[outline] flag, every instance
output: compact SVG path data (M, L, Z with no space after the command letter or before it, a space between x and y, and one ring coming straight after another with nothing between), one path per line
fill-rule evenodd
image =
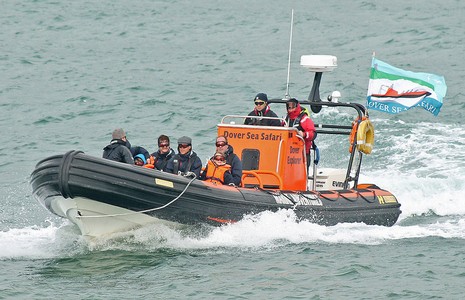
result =
M437 116L442 106L447 89L443 76L426 73L419 73L403 70L392 66L373 57L371 67L370 77L367 96L367 108L394 114L399 113L414 107L421 107Z

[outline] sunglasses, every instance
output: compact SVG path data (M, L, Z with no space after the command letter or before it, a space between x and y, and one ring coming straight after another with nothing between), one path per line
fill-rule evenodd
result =
M161 143L163 144L159 144L160 149L161 148L164 147L168 147L171 145L168 143Z
M216 144L216 147L222 147L228 144L225 142L216 142L215 146Z
M192 146L189 144L179 144L178 147L181 148L186 148Z
M256 101L254 102L256 106L259 106L265 104L265 102L261 101Z
M225 158L221 156L215 156L214 159L216 161L224 162L225 160Z

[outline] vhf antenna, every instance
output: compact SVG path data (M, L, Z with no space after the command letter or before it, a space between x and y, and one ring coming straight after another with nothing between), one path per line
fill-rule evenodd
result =
M289 90L290 73L291 55L292 43L293 25L294 9L292 9L291 14L291 24L290 33L289 52L288 63L287 82L286 87L285 100L290 99Z

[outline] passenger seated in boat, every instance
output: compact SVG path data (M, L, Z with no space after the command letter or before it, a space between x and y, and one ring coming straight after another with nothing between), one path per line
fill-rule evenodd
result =
M144 155L142 154L137 154L134 158L134 164L138 166L145 166L146 164L146 159Z
M228 185L229 184L234 184L232 175L231 174L231 167L226 161L226 157L224 153L220 152L216 152L213 157L208 160L207 165L201 176L201 180L212 182L212 183Z
M150 156L149 152L143 147L141 146L130 146L132 145L128 142L130 141L126 141L126 145L130 150L130 151L134 159L137 155L141 154L145 157L146 161Z
M229 144L227 138L222 135L216 138L216 142L215 144L216 148L216 152L224 153L226 159L226 163L231 167L230 174L227 174L225 179L225 184L233 184L237 186L241 186L242 170L242 164L241 160L234 152L233 146Z
M112 139L109 145L107 145L104 149L102 157L111 160L130 164L134 164L134 160L132 155L129 149L126 144L127 140L125 132L122 128L118 128L113 131L112 135Z
M253 111L248 114L248 116L260 117L261 116L266 117L270 117L279 118L270 108L268 104L268 99L266 93L259 93L255 96L254 101L255 107ZM272 119L250 118L246 118L244 122L245 125L251 125L274 126L281 126L281 123L279 119Z
M286 103L287 115L285 119L289 127L295 127L298 131L298 135L304 139L305 143L306 152L307 160L307 168L310 164L310 150L312 147L313 141L316 137L316 133L314 123L308 115L308 111L301 107L297 99L291 97Z
M140 146L132 146L128 139L126 138L125 140L125 144L126 146L130 151L133 158L133 159L139 154L140 154L144 155L146 159L148 159L150 155L149 153L144 147Z
M216 153L221 153L224 157L229 168L229 172L225 173L225 177L222 183L225 184L232 184L237 186L241 186L242 170L242 163L239 157L235 154L232 146L228 144L228 140L225 136L221 135L216 138L216 144L215 142L216 149ZM209 163L206 168L202 174L202 180L204 180L207 173Z
M192 149L192 138L185 136L178 139L178 153L171 158L168 162L166 168L166 172L181 175L190 175L191 173L195 174L198 179L200 176L200 172L202 167L202 163L200 159L197 155Z
M168 136L164 135L160 135L158 138L158 149L157 151L152 153L149 158L148 160L148 164L154 166L155 169L163 171L166 171L167 164L170 159L175 155L175 151L170 147L170 140Z

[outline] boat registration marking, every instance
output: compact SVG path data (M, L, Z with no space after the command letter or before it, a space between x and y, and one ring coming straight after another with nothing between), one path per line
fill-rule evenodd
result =
M397 198L396 200L395 196L389 195L385 196L377 196L378 200L380 204L397 203Z
M156 178L155 181L156 184L159 185L167 187L173 188L174 186L173 182L161 179Z
M287 194L273 195L273 198L274 196L276 202L280 204L298 205L307 206L322 206L323 204L319 198L315 196L313 196L313 197L309 195L305 196L299 194L285 193Z

